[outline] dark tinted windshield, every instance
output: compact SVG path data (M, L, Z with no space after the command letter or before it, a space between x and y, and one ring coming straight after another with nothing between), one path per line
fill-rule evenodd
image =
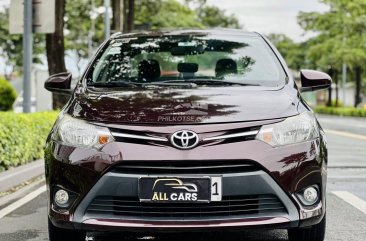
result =
M194 36L183 36L137 37L116 39L112 41L98 57L87 76L88 80L88 85L109 86L124 84L154 83L158 84L174 82L194 82L200 84L236 83L245 85L276 86L282 86L285 82L286 76L278 60L266 42L260 37L240 35L236 36L212 35Z

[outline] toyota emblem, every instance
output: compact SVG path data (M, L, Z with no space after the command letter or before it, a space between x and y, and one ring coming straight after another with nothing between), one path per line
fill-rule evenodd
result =
M197 134L195 132L187 130L182 130L174 133L171 137L171 142L174 147L181 149L189 149L194 147L198 144L199 140L199 138Z

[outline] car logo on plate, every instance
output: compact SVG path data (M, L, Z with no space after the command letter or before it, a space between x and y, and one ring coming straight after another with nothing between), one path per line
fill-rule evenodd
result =
M171 142L174 147L181 149L189 149L194 147L198 144L199 140L199 138L197 134L195 132L187 130L182 130L174 133L171 137Z
M198 201L198 188L196 184L192 183L184 182L177 178L164 178L162 179L157 179L154 183L152 189L153 193L150 201ZM168 190L165 188L172 189L172 191L166 191ZM164 189L161 185L165 185ZM160 183L160 190L158 187Z
M196 184L190 183L185 183L181 180L176 178L166 178L162 179L157 179L154 184L153 187L153 191L155 187L159 182L165 182L164 185L172 188L173 189L180 189L184 190L188 192L198 192L198 188Z

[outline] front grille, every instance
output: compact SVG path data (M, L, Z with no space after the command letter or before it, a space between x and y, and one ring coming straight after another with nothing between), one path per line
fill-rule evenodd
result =
M252 217L267 216L277 216L282 214L286 215L287 213L286 209L281 201L274 195L256 195L254 196L229 196L223 197L223 200L219 202L203 203L141 203L137 198L125 197L101 196L94 199L88 208L86 214L90 216L102 215L104 216L109 215L117 218L120 217L135 218L139 217L144 218L195 218L230 217L234 218L239 216L242 217L248 216Z
M172 146L171 141L169 141L173 133L160 133L148 131L141 131L122 129L117 128L113 127L108 127L112 135L117 142L131 143L143 145ZM208 136L202 137L202 133L198 133L200 141L197 145L219 145L232 143L246 141L254 140L261 127L262 126L253 126L242 128L208 133L203 133L206 135L208 134Z
M238 173L251 172L260 170L259 167L252 163L245 161L157 161L159 162L151 161L143 161L145 162L138 161L128 162L124 161L113 168L112 172L118 173L129 174L162 174L166 175L171 174L221 174Z

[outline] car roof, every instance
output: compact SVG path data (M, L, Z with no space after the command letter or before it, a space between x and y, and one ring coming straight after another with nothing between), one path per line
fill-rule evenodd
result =
M221 29L210 29L206 30L198 29L185 29L165 30L161 30L141 31L128 33L124 33L118 32L112 35L111 39L129 38L136 37L146 37L169 36L174 36L197 35L231 35L240 36L257 37L261 35L255 32L249 32L244 30L234 29L223 29L219 28Z

